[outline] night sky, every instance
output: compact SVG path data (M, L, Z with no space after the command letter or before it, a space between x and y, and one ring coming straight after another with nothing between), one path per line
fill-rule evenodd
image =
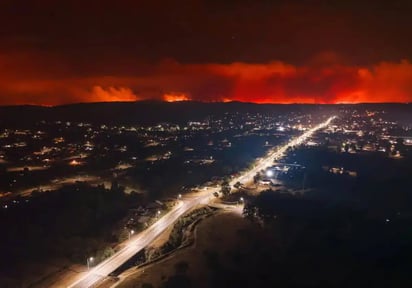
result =
M365 102L412 102L412 1L356 1L348 0L310 1L194 0L167 1L111 0L88 1L66 0L1 0L0 5L0 104L29 104L52 105L81 102L112 101L130 101L148 99L168 100L230 101L234 100L264 103L342 103Z

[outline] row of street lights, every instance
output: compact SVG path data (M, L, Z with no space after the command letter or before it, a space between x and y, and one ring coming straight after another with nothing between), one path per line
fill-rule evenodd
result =
M89 257L86 259L87 263L87 269L90 270L90 268L95 259L93 258L95 257ZM130 241L131 237L135 234L135 231L133 229L128 231L128 237ZM182 194L178 194L177 198L179 201L182 197ZM157 212L158 217L159 215L160 217L161 212L159 209Z
M87 263L87 269L90 270L90 268L92 265L95 259L94 257L89 257L86 259ZM130 241L132 234L133 236L135 232L134 230L130 230L128 233L129 239Z
M328 119L327 123L325 124L320 125L315 128L314 128L307 132L303 135L305 137L301 137L295 140L293 144L294 145L300 144L302 142L314 131L318 129L322 126L326 126L336 117L331 117L333 118ZM88 270L89 270L93 263L95 259L94 257L88 257L87 260L87 266ZM269 177L273 177L275 173L271 170L267 170L266 172L266 176ZM130 240L132 236L132 235L136 234L134 230L130 230L128 233L129 239ZM244 198L240 196L239 201L240 203L244 203ZM179 200L182 198L182 194L178 194L177 196L177 200ZM157 217L159 217L162 211L158 210L157 213ZM2 207L6 209L8 209L7 205L6 205ZM280 152L282 149L279 149L275 154ZM386 219L387 224L391 220L387 219ZM255 164L251 171L256 168ZM284 145L283 150L286 150L286 145L285 147ZM207 187L205 187L206 191Z

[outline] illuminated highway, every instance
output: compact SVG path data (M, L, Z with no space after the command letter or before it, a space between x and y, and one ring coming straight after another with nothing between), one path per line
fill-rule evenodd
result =
M207 189L200 191L194 196L187 196L181 199L178 204L169 212L162 217L147 229L133 236L128 240L124 242L124 248L119 251L96 266L92 268L84 275L67 287L74 288L82 288L91 287L96 284L118 268L128 260L158 237L165 229L171 225L181 216L194 207L200 204L207 204L213 197L213 193L219 191L221 187L208 187ZM298 137L293 139L283 146L277 148L270 151L267 156L257 161L252 169L235 178L230 183L232 187L237 181L244 183L252 180L255 174L261 170L266 168L272 165L274 160L279 160L285 153L289 147L295 146L304 142L315 132L328 126L335 117L334 116L322 123L304 133Z

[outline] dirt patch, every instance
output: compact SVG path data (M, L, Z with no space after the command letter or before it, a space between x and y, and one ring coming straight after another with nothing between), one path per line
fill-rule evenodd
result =
M121 288L142 287L146 283L150 283L155 287L159 287L170 277L179 273L179 269L186 268L184 272L186 277L193 282L196 281L196 287L208 287L208 271L205 259L205 251L216 251L223 255L233 247L233 243L239 242L243 236L247 238L247 235L241 235L241 232L252 227L251 223L241 217L238 213L230 212L220 212L200 222L196 229L196 240L194 245L186 249L180 250L169 257L153 264L137 270L130 270L120 277L125 279L116 286Z

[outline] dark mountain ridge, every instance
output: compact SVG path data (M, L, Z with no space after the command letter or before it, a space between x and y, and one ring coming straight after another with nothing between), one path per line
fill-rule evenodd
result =
M132 124L149 125L161 122L166 122L181 123L190 120L202 120L211 115L221 115L228 112L233 113L283 113L292 111L301 112L314 112L337 111L341 109L352 109L363 108L373 110L396 110L397 115L404 115L406 119L411 118L412 113L412 104L389 103L357 104L262 104L239 102L230 102L226 103L218 102L213 102L209 103L188 101L171 103L158 101L140 101L138 102L112 102L84 103L56 106L51 107L26 105L18 106L0 106L0 125L5 126L12 126L37 122L42 120L49 121L66 121L114 124Z

